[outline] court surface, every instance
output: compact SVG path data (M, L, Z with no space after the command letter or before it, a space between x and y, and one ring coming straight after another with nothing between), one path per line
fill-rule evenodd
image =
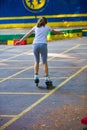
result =
M85 126L83 125L82 125L80 121L83 117L87 116L87 37L82 37L84 38L80 38L74 39L53 41L48 43L48 59L49 73L55 87L55 88L51 90L47 90L45 87L44 79L44 75L42 65L40 62L40 68L39 75L40 81L39 86L43 87L41 88L37 88L33 80L33 71L34 59L32 51L32 45L18 46L13 46L1 45L0 48L0 130L80 130Z

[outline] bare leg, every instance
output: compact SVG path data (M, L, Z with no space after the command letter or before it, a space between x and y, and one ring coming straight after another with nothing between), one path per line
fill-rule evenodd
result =
M35 62L34 67L34 74L38 74L39 68L39 62Z
M50 79L48 73L48 64L46 63L47 64L43 64L43 66L45 77L45 83L47 87L47 89L52 89L53 87L52 81Z
M46 62L44 65L43 63L44 75L47 76L48 76L48 64Z
M44 64L43 65L44 73L45 77L45 81L51 81L49 75L48 68L48 64L46 63Z
M38 76L39 66L39 62L35 62L34 67L34 80L36 84L36 86L38 86L39 80Z

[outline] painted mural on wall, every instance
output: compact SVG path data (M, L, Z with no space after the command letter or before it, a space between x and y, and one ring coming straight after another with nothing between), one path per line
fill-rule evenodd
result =
M24 7L29 11L35 13L42 11L46 8L45 7L47 4L49 0L22 0Z
M81 1L83 0L6 0L0 0L0 26L1 28L14 27L32 27L37 21L37 20L39 17L45 15L43 16L47 17L49 24L52 26L87 26L87 0Z

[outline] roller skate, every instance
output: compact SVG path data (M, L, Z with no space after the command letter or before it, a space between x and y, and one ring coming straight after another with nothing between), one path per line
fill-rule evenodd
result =
M37 87L38 87L39 81L39 79L37 78L33 81L35 81Z
M54 88L53 85L52 81L47 77L46 76L45 82L47 89L53 89Z
M38 75L34 75L34 81L37 87L38 87L39 81Z

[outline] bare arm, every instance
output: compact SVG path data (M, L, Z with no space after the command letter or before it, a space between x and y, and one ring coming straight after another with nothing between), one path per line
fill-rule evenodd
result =
M66 34L63 32L57 31L55 30L50 31L54 34Z
M26 39L26 38L32 34L33 34L33 30L31 30L26 34L17 42L16 41L16 45L20 44L20 42L21 42Z

